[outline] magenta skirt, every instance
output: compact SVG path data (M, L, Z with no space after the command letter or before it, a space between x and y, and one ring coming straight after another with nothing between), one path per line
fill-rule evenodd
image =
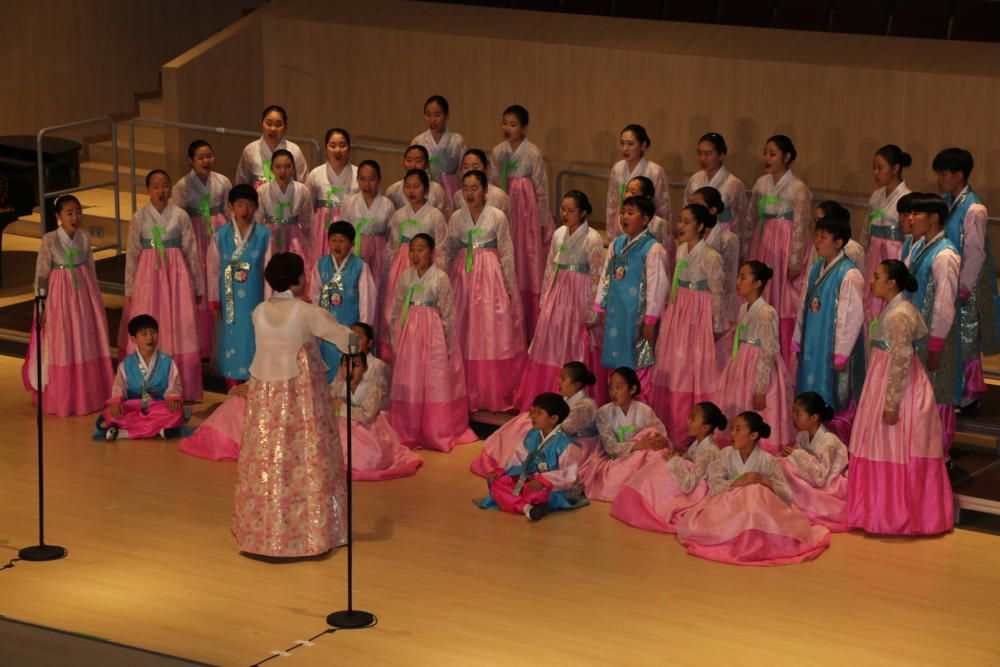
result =
M145 411L142 410L142 401L138 399L129 399L122 402L124 412L120 418L112 417L107 407L102 413L102 418L106 426L115 426L128 432L128 439L144 439L157 437L163 429L181 428L184 423L184 413L183 409L172 411L168 409L165 400L155 400L149 402Z
M677 537L690 554L710 560L739 565L765 566L798 563L814 559L829 546L830 534L827 528L813 524L800 510L786 504L768 488L758 483L731 489L706 499L682 517L678 526Z
M690 439L686 432L686 422L693 404L713 399L718 382L718 373L715 355L715 343L712 330L712 297L710 292L678 287L676 301L667 305L655 349L656 363L651 374L652 382L649 392L651 406L664 423L671 441L676 447L685 447Z
M779 460L792 493L792 504L799 509L813 522L824 526L832 532L843 532L847 530L846 521L846 508L849 482L846 475L838 474L823 487L819 488L814 487L804 478L796 464L786 457Z
M149 314L157 320L159 327L158 349L171 356L181 376L184 401L198 401L203 396L201 354L201 342L199 332L198 311L192 279L184 254L180 248L166 248L163 252L163 261L157 249L145 249L141 252L131 294L123 309L119 337L119 361L136 350L126 328L130 318L141 314Z
M512 455L523 443L525 437L532 428L531 419L527 413L522 413L508 421L486 438L479 456L470 463L470 471L482 477L486 477L499 468L503 468Z
M539 302L547 252L544 245L542 225L547 225L548 221L539 219L539 209L534 184L528 177L516 177L509 180L508 193L510 200L510 217L511 233L514 250L516 271L524 309L525 334L529 337L534 333L539 313Z
M218 227L227 224L228 220L225 213L221 212L211 216L207 225L203 222L203 218L199 215L191 216L191 222L198 243L201 275L203 285L206 285L206 295L208 286L207 261L209 248L214 241L214 232ZM202 359L208 359L211 355L216 322L206 297L202 299L202 303L198 305L199 329Z
M931 384L917 355L912 356L905 392L898 409L898 422L891 426L884 424L882 419L889 371L889 353L873 347L866 383L861 395L850 441L849 488L847 508L847 523L850 528L860 528L870 533L893 535L926 535L947 532L953 528L953 502L952 491L945 466L942 427Z
M393 351L393 334L391 324L393 300L400 278L407 268L411 266L408 253L409 243L402 243L391 259L385 280L385 288L381 293L385 296L381 300L381 321L380 326L377 330L378 356L392 367Z
M76 266L77 287L74 287L70 269L55 269L50 272L49 289L42 335L43 355L43 376L48 378L44 386L43 405L45 413L63 417L89 414L102 409L106 399L110 397L114 379L110 355L106 313L96 279L88 266ZM33 315L28 350L22 369L24 385L33 401L37 401L37 356L35 327L36 323Z
M560 270L540 312L532 341L527 354L527 362L516 398L516 407L522 411L527 411L538 394L556 390L559 374L563 365L571 361L580 361L595 369L591 364L596 357L599 365L599 346L593 330L586 327L586 321L593 308L590 298L590 276L576 271Z
M468 414L468 403L462 359L457 348L449 349L445 339L444 328L436 308L425 306L410 306L407 325L397 337L395 364L393 368L391 395L392 400L391 423L403 445L413 448L424 448L447 452L457 445L477 441L478 437L469 429Z
M791 263L789 255L791 250L792 228L793 222L784 220L776 219L765 222L762 234L758 234L751 250L751 257L768 265L774 271L774 277L764 288L762 297L777 310L779 317L779 331L781 352L787 364L792 356L791 345L795 322L801 303L801 296L807 276L809 252L807 252L799 274L794 281L788 281L787 272Z
M642 529L676 534L679 520L682 515L703 500L708 495L708 487L705 480L699 481L690 493L684 493L678 485L673 473L662 456L658 460L655 458L631 477L613 500L611 507L611 515L627 524ZM683 461L683 465L691 465L690 461Z
M466 272L466 249L461 249L454 259L450 275L453 289L455 336L460 346L464 364L469 406L473 410L505 411L514 407L514 397L524 364L525 352L523 328L515 301L520 295L509 295L506 290L497 252L491 248L475 252L472 272Z
M353 425L351 453L352 459L352 479L360 481L377 481L401 478L414 475L423 462L417 454L401 444L398 436L385 415L379 414L371 425L365 425L355 420ZM344 451L344 462L346 467L347 417L338 417L339 430Z
M235 461L239 459L240 447L247 406L247 400L238 394L229 396L197 429L190 437L183 439L179 448L182 453L210 460L223 461Z
M791 417L791 409L794 398L793 385L781 356L777 355L765 396L766 407L759 412L772 430L771 436L760 441L761 447L771 454L779 454L783 447L794 445L797 434ZM735 358L728 363L722 374L714 401L730 422L741 412L753 410L753 380L761 350L757 345L742 344ZM731 443L730 426L726 429L715 433L714 438L721 448Z

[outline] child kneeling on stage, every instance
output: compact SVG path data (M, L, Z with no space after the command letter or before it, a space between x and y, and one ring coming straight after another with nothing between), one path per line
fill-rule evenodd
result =
M537 395L529 412L533 427L524 438L523 445L513 452L504 469L498 468L488 476L489 496L476 502L480 508L524 513L529 520L537 521L553 510L574 509L588 503L577 483L577 474L581 450L560 427L569 414L570 407L560 395L548 392Z
M120 438L137 439L177 435L184 422L181 379L178 369L170 356L157 350L159 326L155 318L146 313L131 319L128 324L128 332L136 347L136 351L126 357L118 367L111 395L102 414L97 418L95 439L114 440Z

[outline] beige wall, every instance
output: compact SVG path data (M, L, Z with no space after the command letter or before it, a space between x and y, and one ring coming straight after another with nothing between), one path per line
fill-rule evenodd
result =
M0 44L0 93L4 102L0 107L0 134L36 133L40 128L108 114L135 111L134 94L159 90L159 69L165 61L238 19L242 9L259 6L263 0L175 0L169 3L137 0L6 0L0 7L5 29Z
M262 58L259 71L252 66L254 51L219 45L202 57L182 58L164 69L164 77L188 92L166 108L176 119L191 121L202 119L254 129L262 105L275 101L288 108L292 133L320 136L328 126L349 127L356 141L404 142L423 129L421 103L431 93L445 94L453 108L449 127L465 135L468 145L488 148L499 141L500 111L510 103L524 104L533 115L529 134L549 159L551 175L570 166L605 172L617 158L617 132L628 122L644 123L653 139L650 157L664 165L671 180L683 180L697 168L693 145L701 133L712 130L725 134L730 146L729 167L750 186L759 174L757 156L766 137L779 131L794 137L800 156L795 169L815 191L866 198L873 188L870 173L871 154L883 143L898 143L915 156L906 180L915 188L933 187L930 159L947 144L970 147L978 161L973 180L987 200L1000 201L1000 145L996 110L1000 104L1000 45L792 32L547 14L401 1L369 2L284 0L271 3L252 19L261 26ZM216 73L233 66L248 74L251 95ZM568 184L581 186L598 202L603 202L606 187L598 180L579 179ZM398 157L383 157L388 181L399 177Z

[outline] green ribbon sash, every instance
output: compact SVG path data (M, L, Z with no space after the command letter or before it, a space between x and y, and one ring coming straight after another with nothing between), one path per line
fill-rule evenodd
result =
M519 162L511 160L504 163L501 176L502 180L502 189L507 192L508 186L508 181L509 177L508 172L511 170L516 170L519 166Z
M211 199L209 194L203 194L199 200L199 214L203 222L206 236L212 237L214 233L214 229L211 220Z
M356 241L354 251L355 256L360 257L362 252L363 240L363 229L375 222L372 218L362 218L355 223L356 237Z
M869 241L872 235L872 230L875 225L875 220L884 220L886 214L881 209L873 211L869 214L867 218L868 222L868 229Z
M343 188L338 186L329 186L326 191L325 207L327 208L326 220L325 222L328 228L332 221L332 214L334 206L334 195L339 195L343 193ZM338 196L337 201L337 205L340 205L340 199Z
M687 268L689 265L688 259L681 259L676 264L671 286L670 299L671 304L675 302L680 280L680 272L683 268Z
M622 426L616 429L615 433L617 441L620 443L626 442L626 436L628 433L636 431L636 426L627 425L626 426Z
M289 206L289 202L279 201L277 204L277 209L274 218L274 224L280 227L285 221L285 213ZM284 237L279 228L276 232L279 250L283 250L284 244Z
M76 260L79 254L78 250L69 246L64 252L67 265L70 271L72 283L75 290L79 289L76 271Z
M400 223L400 235L399 239L401 244L405 242L407 228L412 227L419 227L421 223L420 221L412 219L408 219Z
M435 155L429 157L429 170L432 178L436 178L443 173L443 167L444 159L439 156Z
M275 180L275 176L272 167L272 160L267 160L263 161L262 165L263 169L263 180L266 182L271 182Z
M731 357L732 361L736 359L740 345L740 338L746 330L746 324L740 323L737 327L734 336Z
M766 206L770 204L772 205L781 203L781 197L774 195L764 195L758 202L758 218L764 218L766 211Z
M164 227L158 226L152 226L152 232L151 245L157 252L160 264L159 268L162 269L165 262L165 246L162 237L163 232L166 231Z
M467 242L466 240L467 251L465 261L465 269L466 273L471 273L474 265L474 236L485 232L480 228L474 228L467 231Z
M624 195L626 188L627 183L623 183L619 185L618 192L618 196L619 210L623 204L624 199Z
M413 284L407 291L402 310L400 331L405 330L406 325L408 320L409 310L411 304L415 293L424 289L422 285L418 284Z

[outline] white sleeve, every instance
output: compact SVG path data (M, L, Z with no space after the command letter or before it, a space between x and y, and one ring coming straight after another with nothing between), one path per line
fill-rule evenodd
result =
M663 313L670 288L670 279L666 274L664 267L666 252L662 245L658 244L653 245L646 257L646 288L647 292L645 317L658 320Z
M846 274L841 284L838 298L835 329L834 357L835 363L844 363L850 355L861 332L864 319L864 280L859 269L851 269Z
M963 252L959 283L960 295L967 295L976 285L985 260L985 233L987 222L987 209L980 204L973 204L969 209L963 222Z

